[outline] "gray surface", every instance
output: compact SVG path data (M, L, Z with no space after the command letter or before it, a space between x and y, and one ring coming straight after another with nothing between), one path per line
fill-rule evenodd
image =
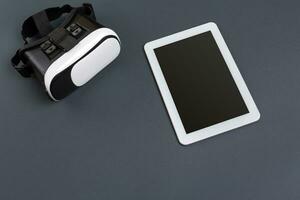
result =
M122 54L111 66L89 84L61 102L53 103L49 101L37 83L33 80L22 79L9 65L9 59L12 54L21 44L19 31L22 20L34 12L46 7L61 5L62 1L21 1L12 0L1 3L0 23L2 27L0 34L0 93L0 199L7 200L23 199L28 200L93 200L106 199L181 200L185 199L218 200L222 199L235 200L300 200L300 133L299 112L300 70L299 1L258 0L248 1L230 0L224 1L208 0L198 1L167 0L145 1L138 0L124 1L101 0L93 2L100 21L114 28L119 34L123 42ZM143 44L151 40L204 23L210 21L216 21L263 116L259 122L204 141L187 147L181 146L177 140L143 51ZM68 2L78 5L80 1Z

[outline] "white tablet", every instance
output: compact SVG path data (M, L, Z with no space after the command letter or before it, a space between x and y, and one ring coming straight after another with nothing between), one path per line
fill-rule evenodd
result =
M242 126L256 121L260 118L260 114L226 44L216 24L214 23L209 23L184 31L150 42L145 45L145 51L151 66L154 75L174 128L180 142L184 145L190 144Z

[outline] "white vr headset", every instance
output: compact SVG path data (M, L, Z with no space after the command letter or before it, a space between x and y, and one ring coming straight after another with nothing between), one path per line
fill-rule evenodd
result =
M24 23L22 29L22 35L25 42L25 46L17 51L16 55L12 59L12 63L14 67L22 76L27 77L36 76L44 86L48 94L52 100L57 101L62 99L79 87L85 84L99 72L112 62L120 54L120 41L118 35L112 30L97 23L92 6L84 3L82 7L73 8L67 4L61 7L49 8L38 13L28 18ZM53 23L59 23L60 19L60 25L53 29Z

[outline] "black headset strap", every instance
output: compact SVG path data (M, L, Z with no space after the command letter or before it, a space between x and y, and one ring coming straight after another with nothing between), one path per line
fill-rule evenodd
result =
M83 4L83 7L74 8L69 5L65 5L61 7L55 7L46 9L35 14L25 20L22 26L22 37L25 42L25 46L17 51L11 60L11 62L14 67L22 76L26 77L30 77L32 73L32 69L23 61L23 52L37 45L46 40L47 40L46 36L56 28L51 27L51 22L59 18L66 13L70 13L70 14L65 21L61 26L63 26L70 22L77 13L82 15L89 16L91 19L96 20L93 8L91 4Z
M70 5L65 5L61 7L48 8L33 15L25 20L22 26L22 33L21 31L24 40L27 41L27 39L33 37L38 34L41 38L42 37L46 35L51 32L53 28L52 27L50 23L52 21L59 18L62 14L67 13L68 13L73 9Z
M82 7L74 8L67 4L65 5L61 7L55 7L46 9L35 14L25 20L22 26L22 35L25 42L27 42L29 38L35 37L37 34L39 37L43 37L49 34L53 29L53 28L50 23L50 22L55 20L59 18L64 14L67 13L71 13L74 9L77 13L85 15L90 17L95 20L95 16L92 5L90 4L83 4L83 6Z

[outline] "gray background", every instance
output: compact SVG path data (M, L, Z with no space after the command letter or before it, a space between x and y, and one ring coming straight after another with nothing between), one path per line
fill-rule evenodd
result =
M300 200L300 125L299 121L300 61L300 28L299 1L257 0L248 1L232 0L221 1L213 0L155 0L150 1L134 0L104 0L92 1L99 21L115 29L122 39L123 47L120 57L108 68L87 85L59 103L51 103L35 80L21 78L10 66L9 59L17 48L21 46L20 27L23 20L28 16L44 8L63 4L68 2L54 1L21 1L12 0L1 3L0 23L1 27L0 38L1 42L0 53L0 199L7 200L23 199L28 200L95 200L104 199L181 200L186 199L217 200L221 199L252 200ZM216 21L263 116L259 122L186 147L179 145L143 51L144 43L209 21ZM79 5L81 1L68 1L74 5Z

